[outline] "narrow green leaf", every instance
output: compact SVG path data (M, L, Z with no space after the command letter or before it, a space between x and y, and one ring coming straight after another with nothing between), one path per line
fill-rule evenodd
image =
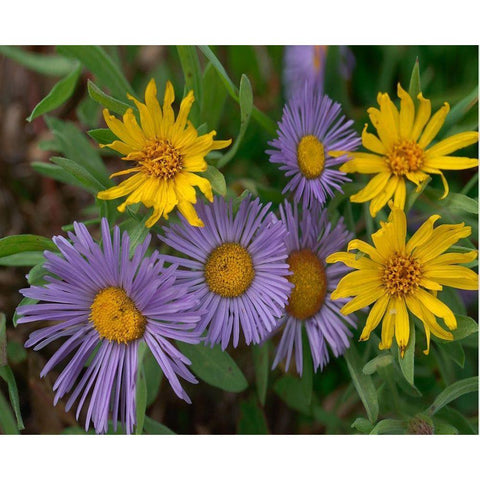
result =
M258 398L262 406L265 405L267 391L269 371L269 343L268 341L260 345L254 345L252 348L252 354L255 371L256 387Z
M86 128L95 128L98 126L100 119L100 105L90 97L84 97L79 103L75 111L78 119Z
M212 348L199 344L189 344L181 342L177 342L178 347L185 356L190 359L192 363L190 368L197 376L208 384L229 392L239 392L245 390L248 385L246 378L234 361L226 351L222 351L220 345L216 345Z
M417 56L413 69L410 80L408 92L414 101L415 103L417 96L421 91L420 74L419 64L419 60Z
M55 109L65 103L70 98L74 91L82 70L82 66L77 63L77 66L65 77L56 84L54 86L47 96L40 101L35 107L31 114L27 119L28 123L37 117Z
M0 258L0 266L20 267L21 266L32 266L37 264L43 260L43 253L39 252L24 252L20 253L14 254L7 257Z
M449 424L442 422L435 422L435 434L440 435L455 435L459 433L458 429L455 427Z
M143 359L147 349L145 342L142 341L138 347L138 363L139 367L137 372L136 395L136 428L135 433L140 436L143 432L143 431L147 405L147 388L143 363Z
M6 46L0 45L0 53L26 67L31 70L35 71L44 75L57 76L61 76L68 75L75 66L76 62L58 55L43 54L35 53L27 51L23 48L16 46Z
M438 347L446 353L456 364L462 368L464 367L465 359L465 354L462 345L458 342L455 341L451 342L446 342L438 345Z
M23 252L43 252L44 250L57 251L57 248L52 240L42 236L27 234L20 235L14 235L0 239L0 258Z
M307 415L311 414L311 406L306 397L300 379L289 375L279 378L274 384L273 387L274 392L291 408L301 412Z
M307 335L304 329L302 333L303 341L303 347L302 351L303 359L303 364L301 380L301 384L306 401L310 406L312 400L313 382L313 361L310 349L310 346Z
M364 434L369 434L373 428L373 427L372 423L368 420L362 417L358 417L353 423L350 428L354 428L356 429L360 432Z
M15 414L17 423L17 428L20 430L24 429L24 426L21 414L19 398L18 391L16 383L15 378L11 369L8 365L0 366L0 377L4 379L8 386L9 397L11 405Z
M351 345L349 349L345 352L344 357L354 385L367 413L369 420L373 423L375 423L378 416L379 409L378 402L377 393L371 377L364 374L361 369L361 361L354 345Z
M405 422L401 420L389 419L384 419L377 423L373 429L371 430L370 435L393 434L406 434L406 427Z
M237 434L268 434L269 432L266 419L263 410L258 406L254 397L240 403L240 414L237 426Z
M399 348L397 348L398 355L397 358L402 372L405 378L409 384L414 385L414 364L415 342L415 326L414 322L411 317L409 320L409 329L410 335L408 344L402 359L401 353Z
M440 201L441 196L443 195L443 191L436 189L430 189L425 190L425 195L431 200L435 202L441 207L448 210L451 209L455 209L463 211L469 213L473 214L478 215L478 200L474 199L462 194L458 193L450 192L446 198Z
M379 367L384 367L391 364L393 360L393 356L389 353L381 354L377 356L368 362L363 366L362 371L365 375L371 375L375 373Z
M222 86L222 82L217 71L209 61L204 71L202 83L203 93L200 118L205 122L210 129L215 129L219 122L224 106L227 95L227 91Z
M457 428L460 434L478 434L477 429L471 424L474 423L478 426L478 422L474 420L473 422L469 420L461 413L457 410L449 406L445 406L439 411L435 415L435 419L440 419L452 425Z
M454 106L450 111L445 120L444 124L443 129L447 130L453 126L459 123L465 116L478 102L478 86L476 86L471 92Z
M26 350L21 343L13 340L8 342L7 347L7 355L8 361L10 365L15 365L22 362L26 360L27 356Z
M134 94L133 90L120 69L110 56L106 53L104 49L98 46L84 45L66 45L57 47L57 51L62 54L73 57L79 60L89 71L93 73L98 80L103 86L108 87L114 96L125 98L127 93Z
M449 403L466 394L473 392L478 391L478 376L460 380L446 387L443 392L439 394L427 411L427 415L433 415Z
M102 128L98 129L90 130L87 132L89 136L93 138L99 145L104 145L109 144L113 142L118 139L114 133L110 129L106 128L107 129Z
M223 66L208 46L200 46L198 47L211 63L218 72L227 91L232 98L237 102L239 101L237 88L231 80L225 70ZM253 107L252 115L259 125L263 127L270 135L276 135L277 126L275 122L270 119L270 118L255 107Z
M17 313L18 307L26 305L33 305L39 302L38 301L38 300L33 299L25 297L24 297L21 302L17 305L17 308L14 313L12 320L13 325L17 327L17 322L20 317L21 316Z
M200 172L199 175L209 180L211 184L213 190L217 193L222 196L226 196L227 190L226 183L224 175L215 167L209 164L207 170L204 172Z
M248 126L253 106L253 94L250 82L246 75L242 75L240 85L239 99L240 109L240 123L239 132L232 146L228 152L219 159L217 166L221 168L231 161L234 157L242 141Z
M196 100L192 107L191 116L192 123L196 125L199 120L200 106L203 100L202 75L201 67L196 48L195 46L181 45L176 47L184 75L187 90L193 90Z
M154 420L147 416L146 415L144 425L144 429L145 433L150 434L169 435L173 435L177 434L164 425Z
M88 92L91 98L98 103L106 108L111 112L116 113L122 115L130 108L134 109L134 107L107 94L102 91L95 83L90 80L88 80L87 86Z
M143 363L147 392L146 405L149 406L154 402L157 397L163 377L163 373L158 363L153 355L150 350L147 350L145 354Z
M19 434L19 431L17 427L15 419L12 413L9 405L1 391L0 392L0 431L7 435L14 434Z
M7 352L6 331L6 318L4 313L0 311L0 367L7 365Z
M438 299L444 303L449 306L453 313L455 311L456 316L461 315L465 316L467 313L467 311L465 303L460 296L458 290L454 288L444 286L442 290L438 292ZM448 251L453 253L453 248Z
M40 174L58 181L64 183L75 186L83 190L83 184L74 177L67 172L62 168L56 165L50 163L42 162L32 162L31 166L34 170Z

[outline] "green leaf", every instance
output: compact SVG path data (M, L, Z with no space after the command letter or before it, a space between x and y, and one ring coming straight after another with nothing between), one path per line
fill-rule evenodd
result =
M116 113L122 116L130 107L134 111L134 107L107 94L102 91L95 83L88 79L87 86L88 92L91 98L98 103L106 108L111 112Z
M360 432L364 434L369 434L371 431L373 427L372 423L368 420L362 417L358 417L353 423L350 428L354 428L356 429Z
M215 167L209 164L207 170L204 172L200 172L199 175L209 180L211 184L213 190L217 193L222 196L226 196L227 190L226 183L224 175Z
M471 421L470 421L462 414L457 410L448 406L444 406L440 411L435 414L435 419L440 419L454 426L458 430L460 434L477 434L477 430L473 426Z
M98 129L91 130L87 132L89 136L93 138L98 144L104 145L112 143L118 139L114 133L110 129L106 128L107 129L102 128Z
M177 342L178 348L192 363L190 368L197 376L208 384L229 392L240 392L246 389L248 385L246 378L234 361L226 351L222 351L220 345L216 345L212 348L199 344L189 344L181 342Z
M274 392L291 408L301 412L307 415L311 414L311 407L310 403L306 397L300 379L289 375L279 378L274 384L273 387Z
M370 435L393 434L406 434L406 427L405 422L401 420L389 419L384 419L377 423L373 429L371 430Z
M127 93L133 94L133 90L120 69L110 56L106 53L104 49L98 46L84 45L69 45L65 46L58 46L57 51L62 54L73 57L79 60L89 71L93 73L98 80L103 86L108 87L114 96L125 98Z
M253 362L255 370L256 387L258 398L262 406L265 405L268 384L269 368L269 343L268 341L260 345L253 345L252 350Z
M457 329L453 330L452 333L456 342L478 332L478 323L469 316L461 315L456 314L455 316L457 321ZM439 343L445 342L449 342L441 339L434 338Z
M196 125L199 120L200 104L201 106L203 100L202 73L200 63L196 48L196 46L180 45L176 47L184 75L186 86L188 90L193 90L195 96L196 102L193 104L191 114L192 123Z
M248 400L240 402L240 414L237 426L237 434L268 434L269 432L266 419L263 410L258 406L254 396Z
M439 394L427 411L427 415L432 416L446 405L463 395L473 392L478 391L478 376L460 380L446 387L443 392Z
M218 73L229 95L237 102L239 102L237 87L234 84L229 77L221 63L208 46L200 46L198 47L211 63ZM260 125L271 135L276 135L277 125L270 118L255 107L253 107L252 115L259 125Z
M19 431L17 427L15 419L12 413L9 405L5 398L0 389L0 431L7 435L14 434L19 434Z
M35 107L31 114L27 119L28 123L37 117L55 109L65 103L70 98L74 91L82 70L82 66L77 63L77 66L65 77L56 84L54 86L47 96L40 101Z
M311 404L312 399L313 383L313 362L311 353L310 346L307 335L305 330L302 330L302 338L303 346L302 352L303 358L303 364L301 380L301 384L305 397L307 404Z
M443 129L447 130L453 126L459 123L465 116L478 102L478 86L476 86L471 92L454 106L450 111L445 120L444 124Z
M146 415L144 425L144 429L145 433L149 434L170 435L175 435L175 432L174 432L170 429L164 425L154 420L147 416Z
M147 388L143 364L143 358L147 348L145 343L141 342L138 347L138 363L139 367L137 373L136 396L136 434L139 435L143 433L144 423L145 418L146 414L147 402Z
M451 342L447 343L443 343L437 346L442 350L458 365L462 368L464 367L465 359L465 354L462 345L458 342Z
M465 212L477 215L478 213L478 201L465 195L458 193L450 192L446 198L440 201L441 196L443 195L443 191L436 189L427 189L424 194L431 200L435 202L438 206L448 210L451 209L456 209L461 210Z
M7 346L6 337L6 318L4 313L0 311L0 367L2 367L7 364L7 351L6 344Z
M145 223L147 219L150 215L148 214L140 221L135 218L131 218L125 221L120 224L121 231L127 231L129 235L130 239L129 255L132 256L136 248L139 244L143 242L149 233L149 229L145 227Z
M27 353L25 349L21 343L16 341L10 341L7 345L7 356L9 364L17 364L25 361L27 357Z
M435 432L435 434L440 435L455 435L459 433L459 432L457 428L449 424L442 422L435 422L434 428Z
M154 402L158 394L163 377L163 373L158 363L153 355L150 350L147 350L144 357L144 364L143 362L147 392L146 405L149 406Z
M397 348L398 356L397 356L400 367L403 374L405 378L410 385L414 385L414 364L415 342L415 326L414 322L411 317L409 320L409 329L410 335L408 344L405 350L403 358L401 357L401 353L399 348Z
M366 410L369 420L374 424L377 418L379 410L377 393L371 377L364 374L361 369L361 361L354 345L351 345L349 349L345 352L344 357L346 361L349 372L356 390Z
M362 371L365 375L371 375L375 373L379 367L384 367L391 364L393 360L393 356L389 353L381 354L377 356L368 362L363 366Z
M13 316L12 322L14 326L17 326L17 322L20 317L21 316L17 313L18 307L26 305L33 305L38 303L38 300L33 299L25 297L24 297L21 302L17 305L17 308Z
M0 266L20 267L21 266L32 266L37 264L43 260L43 253L39 252L24 252L20 253L14 254L7 257L0 258Z
M243 74L241 78L239 94L240 114L240 126L238 134L233 145L227 153L221 157L217 164L219 168L221 168L231 161L234 157L242 141L248 126L252 112L253 104L253 94L250 82L247 76Z
M20 47L14 46L0 46L0 53L8 57L31 70L35 71L44 75L59 76L68 75L75 66L76 62L58 55L49 55L30 52Z
M42 236L27 234L23 234L21 235L14 235L0 239L0 258L5 257L23 252L43 252L44 250L57 251L57 248L52 240Z
M52 178L57 181L75 186L79 188L83 189L83 185L74 177L67 172L62 168L56 165L50 163L42 162L32 162L31 167L37 172L47 177Z
M412 98L415 103L418 94L421 92L420 74L419 65L419 61L418 56L415 61L414 67L413 67L409 85L408 92Z
M100 191L105 189L109 187L102 184L83 167L72 160L62 157L51 157L51 161L55 164L59 166L78 180L87 191L95 195Z
M33 267L29 272L27 276L27 280L30 285L42 285L46 283L44 279L44 275L50 274L43 266L45 258L43 256L42 260Z
M220 77L217 71L209 61L203 73L203 94L200 117L207 125L211 129L216 128L220 120L221 113L222 113L227 95L226 91L223 87Z
M454 288L444 286L442 290L438 292L437 296L439 300L448 305L453 312L458 316L458 314L465 316L467 313L466 305L460 296L458 290ZM453 253L452 248L448 251Z
M21 414L20 407L18 391L16 383L15 378L11 369L8 365L0 366L0 377L7 383L8 387L9 396L11 405L15 414L17 423L17 428L20 430L24 429L24 426Z

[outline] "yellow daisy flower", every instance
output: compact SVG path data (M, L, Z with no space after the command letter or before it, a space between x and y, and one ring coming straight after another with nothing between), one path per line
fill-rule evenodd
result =
M358 269L342 278L331 295L332 299L352 297L340 311L345 315L373 304L366 321L360 340L367 340L372 332L383 319L382 327L380 349L390 349L394 333L402 357L409 340L409 310L423 322L427 343L427 348L424 353L428 355L431 333L442 339L453 340L453 335L438 324L436 317L442 318L449 329L454 330L457 326L456 319L450 308L437 298L436 293L443 289L442 285L468 290L478 290L478 275L467 267L457 265L472 262L477 256L477 250L466 253L444 253L460 239L468 237L471 233L471 228L463 224L434 226L440 215L432 215L406 243L406 217L404 212L390 203L392 210L388 222L382 222L382 226L372 237L374 246L357 239L351 241L346 250L358 250L358 254L343 252L338 252L331 255L325 260L329 263L342 262L347 266Z
M352 159L341 166L339 170L348 173L376 174L365 187L349 198L353 202L363 203L370 200L370 213L374 218L393 196L395 206L404 209L406 194L406 180L413 182L419 192L430 173L440 175L444 186L444 198L448 195L449 186L441 170L460 170L478 166L478 159L450 156L452 152L478 142L478 132L471 131L456 134L429 147L442 126L450 108L447 102L431 117L431 100L425 99L420 92L417 97L419 106L416 112L412 97L398 84L398 96L400 100L400 112L386 93L379 93L377 99L380 109L372 107L367 110L371 121L379 136L367 132L367 123L362 134L362 143L365 148L374 153L356 152L328 152L335 157L348 153Z
M162 215L166 219L175 206L191 225L202 227L204 225L192 205L196 203L196 193L194 186L198 187L209 201L214 201L210 181L193 173L207 171L207 164L204 158L210 151L227 147L232 140L214 141L215 131L199 136L196 130L187 118L194 100L194 94L191 90L181 103L176 121L172 105L174 98L174 90L171 83L167 81L162 109L157 99L157 88L153 78L148 84L145 91L145 104L128 95L129 99L134 101L139 111L141 127L139 126L132 109L128 109L123 116L123 122L111 115L106 108L103 112L104 118L109 128L120 139L101 147L108 147L124 155L123 160L135 162L135 166L113 174L112 177L131 173L135 174L123 181L119 185L98 193L98 198L105 200L114 199L128 195L125 201L117 208L122 213L128 205L141 202L148 208L153 206L153 213L146 223L147 228L153 226Z

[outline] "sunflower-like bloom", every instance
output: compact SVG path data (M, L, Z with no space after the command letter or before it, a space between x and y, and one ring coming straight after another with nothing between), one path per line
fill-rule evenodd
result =
M203 227L203 222L198 216L193 206L196 202L196 193L194 186L198 187L209 201L213 201L211 184L207 179L193 173L207 171L207 164L204 158L210 151L227 147L232 141L214 141L215 131L199 136L197 131L187 119L194 100L194 94L191 90L181 102L179 114L176 119L172 107L174 99L174 89L169 81L166 85L163 107L158 103L156 85L153 79L147 85L145 93L145 104L128 95L129 100L133 100L139 112L141 126L139 126L132 109L128 109L123 117L123 122L111 115L106 108L103 112L104 118L109 128L120 139L101 147L108 147L124 155L123 160L134 162L134 167L114 173L111 177L133 173L133 175L116 186L98 193L98 199L109 200L128 195L125 201L117 208L122 213L128 205L141 202L148 208L153 206L153 213L146 223L147 228L153 226L162 215L166 219L175 206L191 225Z
M441 170L460 170L478 166L478 159L450 156L453 152L478 142L478 132L471 131L459 133L440 141L429 147L442 126L449 111L450 105L446 103L431 117L431 102L420 93L417 97L419 104L417 111L410 95L398 83L398 95L400 99L400 111L385 93L379 93L377 99L380 109L372 107L367 110L371 121L377 132L378 136L367 132L367 123L361 136L364 148L374 153L356 152L329 152L333 157L349 153L352 158L340 167L341 172L351 173L376 174L365 187L350 197L350 201L361 203L370 201L370 213L374 218L393 196L395 206L403 209L406 197L406 180L413 182L419 192L424 182L429 178L429 174L439 174L444 185L444 198L448 195L449 186Z
M338 283L336 290L331 293L331 299L354 297L340 310L345 316L373 303L360 339L366 341L383 318L380 349L390 348L394 334L402 357L409 340L409 311L423 322L428 347L423 353L429 354L430 334L445 340L453 340L453 334L441 327L437 321L436 316L442 318L449 329L454 330L457 326L456 319L450 308L438 299L436 295L444 286L469 290L478 290L478 275L468 268L460 265L473 261L477 256L477 250L466 253L444 253L460 239L468 237L471 233L471 228L463 224L434 226L440 215L431 215L406 243L406 217L404 212L390 203L392 209L388 222L382 222L382 226L372 237L374 246L357 239L351 241L347 246L348 251L356 249L359 253L336 252L325 260L330 263L339 262L358 270L348 274Z

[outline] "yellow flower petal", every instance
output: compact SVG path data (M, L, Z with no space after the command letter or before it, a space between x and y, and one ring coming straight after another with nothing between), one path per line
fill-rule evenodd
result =
M464 132L456 134L441 141L437 143L425 152L426 159L442 156L449 155L450 153L478 142L478 132L471 132Z
M122 122L112 115L110 115L108 110L104 108L103 114L105 121L110 130L121 140L132 147L136 150L141 150L144 144L141 138L139 140Z
M408 344L410 331L409 324L409 317L404 298L395 297L394 306L396 311L395 324L395 336L398 347L400 351L401 357L403 358L405 350Z
M187 172L183 172L182 175L191 185L199 187L199 188L206 198L211 202L213 202L213 194L211 184L209 180L203 177L201 177L192 173Z
M424 164L425 167L430 168L438 169L455 170L460 170L477 167L479 162L478 159L464 157L440 156L439 157L427 158Z
M427 267L444 265L457 264L469 263L477 258L478 252L475 250L465 253L451 253L443 254L433 259L426 263Z
M415 232L407 243L406 248L407 253L410 254L412 253L414 249L423 245L429 240L433 232L434 224L437 220L441 218L439 215L433 215L425 221L419 229Z
M355 254L343 252L337 252L332 254L326 258L326 262L329 263L343 262L347 266L352 268L361 269L379 269L379 264L376 263L369 258L362 256L358 258Z
M369 305L377 300L384 294L384 289L379 287L372 289L367 293L356 297L351 300L344 305L340 311L342 314L347 315L355 311L365 307Z
M112 187L104 191L99 192L97 195L98 198L104 200L109 200L118 198L128 194L132 191L141 186L145 181L145 176L142 174L137 174L120 183L118 186Z
M417 113L412 130L411 135L411 140L417 141L419 136L429 119L431 115L431 104L430 100L424 98L421 92L417 97L420 104Z
M415 114L415 110L412 98L410 96L401 86L399 82L397 88L397 92L398 96L401 100L400 108L399 121L400 124L399 133L401 139L409 139L412 131Z
M445 119L447 115L450 110L449 104L445 102L443 106L433 115L426 127L418 143L421 149L425 149L431 142L435 137L444 123Z
M374 247L367 243L359 239L355 239L350 241L347 247L347 251L351 251L352 249L356 249L366 254L375 262L379 264L383 264L386 258L379 253Z
M385 315L382 322L381 341L379 345L379 349L382 350L389 349L391 346L394 333L395 329L395 325L396 315L397 310L395 306L395 299L390 297L390 301L387 307Z
M354 152L356 153L352 153L353 160L348 161L340 166L339 170L346 173L352 173L356 172L366 174L385 172L390 172L389 168L385 159L375 154L361 153Z
M155 135L158 136L160 135L160 126L163 117L161 109L159 103L157 99L157 89L156 84L154 79L152 78L147 85L145 92L145 103L152 119L154 126Z
M390 299L389 295L383 295L378 299L372 307L367 318L365 326L361 334L360 339L362 341L368 340L371 333L379 324L383 317Z
M106 147L116 151L122 154L123 155L127 155L134 151L134 148L130 145L121 141L117 140L115 140L115 141L109 144L102 144L98 145L102 148Z
M378 270L362 270L351 272L346 275L341 279L336 288L331 295L332 300L367 294L373 288L381 286L381 275Z
M406 198L406 186L404 178L400 178L394 195L394 206L397 207L402 210L404 209Z
M437 316L444 319L445 323L449 329L453 330L457 328L457 324L456 319L453 313L447 305L442 302L434 296L428 293L422 289L418 289L415 294L416 297L424 306L427 309Z
M383 155L387 152L386 148L383 144L378 137L373 134L367 132L368 124L365 124L364 128L362 132L362 143L365 148L375 153Z
M373 198L370 204L369 209L371 216L375 217L378 212L383 208L392 197L396 190L397 186L399 182L399 177L393 174L389 179L385 187L377 196Z
M433 266L427 265L424 272L425 277L446 286L468 290L478 290L478 275L470 269L462 266L454 265L445 265Z
M390 172L382 172L372 178L366 186L358 192L350 197L350 200L353 202L360 203L365 202L371 199L380 194L385 187L391 175Z
M199 218L192 204L185 201L178 204L178 209L180 213L184 216L191 225L199 227L203 227L204 225L203 221Z
M148 110L147 106L139 101L134 97L127 93L127 97L134 102L138 109L140 114L141 127L145 135L149 139L154 139L156 134L155 130L155 126L149 110Z

